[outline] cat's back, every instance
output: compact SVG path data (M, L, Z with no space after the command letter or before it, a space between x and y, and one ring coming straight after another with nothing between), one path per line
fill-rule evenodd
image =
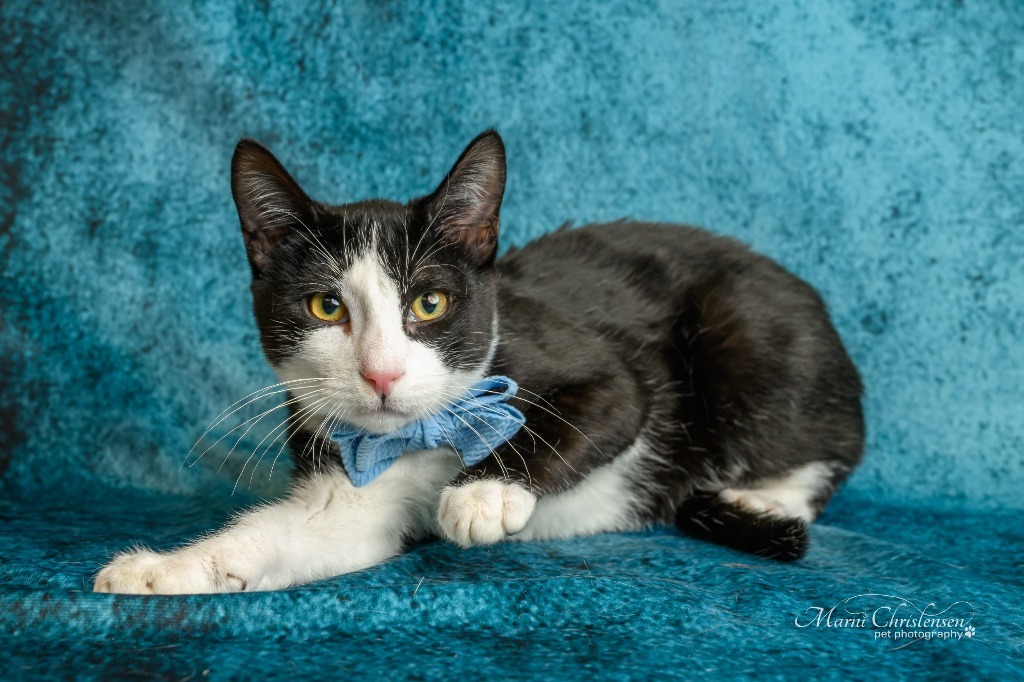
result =
M678 305L678 298L694 283L717 271L754 267L767 260L754 254L743 244L730 238L718 236L699 228L681 225L620 221L557 230L505 255L497 264L502 298L507 301L526 299L547 309L573 316L607 313L613 310L631 321L666 314Z
M822 300L814 288L769 258L753 251L739 241L690 226L624 221L558 230L506 255L497 263L500 327L512 337L543 345L546 353L563 357L577 349L592 353L618 346L618 353L638 345L645 348L674 336L682 318L717 308L724 320L744 319L748 334L804 339L809 353L827 355L840 346Z
M608 269L620 272L637 267L647 269L653 265L704 261L707 256L748 250L743 244L730 238L715 235L703 229L685 225L639 222L623 220L609 223L587 225L579 227L564 226L506 254L497 264L503 275L541 275L552 266L569 267L577 265L589 272Z

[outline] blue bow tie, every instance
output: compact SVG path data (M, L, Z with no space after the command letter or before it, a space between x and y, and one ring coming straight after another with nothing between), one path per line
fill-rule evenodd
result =
M478 382L469 388L465 397L448 405L446 410L387 434L373 434L344 423L335 426L330 439L339 442L343 464L350 479L355 486L364 486L378 477L406 451L429 450L448 445L456 450L466 465L473 465L485 459L493 450L513 437L525 422L524 414L507 403L519 389L512 379L494 375Z

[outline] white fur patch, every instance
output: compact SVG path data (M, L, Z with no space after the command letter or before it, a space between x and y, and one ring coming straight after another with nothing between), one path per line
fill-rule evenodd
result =
M718 493L723 501L743 507L752 511L782 518L800 518L811 523L816 516L810 502L829 484L833 472L830 466L824 463L816 462L797 468L784 477L760 480L750 487L741 489L728 488Z
M641 462L650 452L642 436L611 462L590 472L581 482L569 490L541 498L528 524L514 539L521 540L555 539L631 529L637 527L636 503L637 503L635 478L641 467Z
M352 323L352 334L355 352L360 368L370 372L402 374L406 371L410 352L410 340L404 332L404 311L401 305L401 295L394 282L382 268L377 253L373 249L353 263L347 272L340 292L348 308Z

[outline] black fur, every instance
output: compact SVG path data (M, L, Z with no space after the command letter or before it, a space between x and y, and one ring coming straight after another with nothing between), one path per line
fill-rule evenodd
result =
M539 496L565 491L643 438L653 455L637 467L638 521L676 523L685 531L740 549L789 561L803 554L807 541L806 524L798 519L775 520L723 503L716 493L726 487L743 487L817 461L830 465L832 477L813 502L817 512L861 457L864 438L860 380L816 292L809 285L738 242L691 227L624 222L556 231L495 261L500 203L505 179L504 149L497 134L490 130L473 141L436 192L405 204L375 200L335 207L310 201L267 150L243 140L235 154L233 184L253 273L254 308L266 354L273 364L288 356L297 337L321 323L309 316L303 301L310 293L323 290L324 257L346 264L375 238L389 275L410 295L428 288L449 292L453 308L441 320L406 332L440 350L448 367L476 367L486 359L496 311L500 340L489 372L513 377L523 389L517 401L529 425L492 457L464 473L461 480L512 475ZM312 470L307 434L296 434L297 472L301 476ZM276 187L271 198L260 200L242 180L260 176ZM417 269L406 258L415 248L428 267Z
M781 561L794 561L805 553L809 541L807 524L800 518L778 518L750 512L722 501L716 493L697 492L686 499L677 510L676 521L679 528L699 538L713 541L735 549Z

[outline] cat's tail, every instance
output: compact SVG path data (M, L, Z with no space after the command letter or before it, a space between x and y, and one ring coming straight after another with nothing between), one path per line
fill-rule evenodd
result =
M803 556L809 544L808 524L804 519L793 517L779 517L753 512L724 500L716 493L696 492L679 507L676 517L676 525L687 534L735 549L780 561L794 561Z

